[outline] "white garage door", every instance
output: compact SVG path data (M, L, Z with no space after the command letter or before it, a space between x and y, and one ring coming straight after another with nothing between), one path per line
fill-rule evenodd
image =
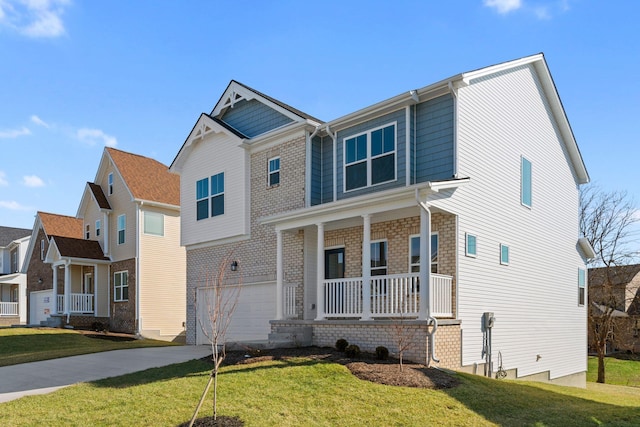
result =
M238 295L238 302L233 313L226 337L226 342L245 342L268 339L268 335L271 331L269 321L275 319L276 309L276 287L274 282L254 284L243 284ZM211 323L208 315L213 297L213 292L211 288L198 288L197 293L197 306L196 317L198 321L196 328L196 338L197 344L209 344L209 340L202 330L203 325L209 332Z
M45 290L41 291L34 291L30 293L30 312L29 323L32 324L39 325L41 321L46 321L50 316L53 306L53 290Z

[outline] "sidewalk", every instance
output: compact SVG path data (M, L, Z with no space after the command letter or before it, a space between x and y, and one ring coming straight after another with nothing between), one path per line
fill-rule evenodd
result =
M0 403L5 402L29 395L49 393L64 387L81 382L87 382L173 364L201 358L211 354L211 346L170 346L119 350L61 358L9 366L0 367Z

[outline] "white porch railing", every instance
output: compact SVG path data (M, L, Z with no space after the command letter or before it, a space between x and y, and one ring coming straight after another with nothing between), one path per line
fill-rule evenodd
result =
M324 298L325 316L330 317L362 317L362 277L357 278L346 278L325 280L324 285Z
M19 312L18 303L16 302L0 302L0 316L18 316Z
M371 277L371 317L418 317L420 296L419 291L419 273L392 275ZM353 317L357 318L362 316L362 277L352 278L325 280L323 290L325 312L323 317ZM435 317L453 317L452 296L452 277L431 273L430 302L431 315Z
M71 296L69 309L70 313L94 313L94 295L92 294L73 293L69 295ZM64 295L58 295L57 302L57 313L64 313Z
M283 287L284 297L284 305L283 309L284 313L283 314L285 318L293 318L297 316L296 305L296 285L286 285Z

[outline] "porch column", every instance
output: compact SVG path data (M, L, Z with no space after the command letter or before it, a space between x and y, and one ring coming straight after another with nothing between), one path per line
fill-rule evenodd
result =
M426 206L422 206L420 210L420 274L419 272L420 285L419 319L427 319L430 315L430 311L431 303L430 298L431 242L431 223L430 212L426 209Z
M57 287L58 275L57 276L58 266L56 265L52 265L53 277L53 290L52 294L53 302L53 307L51 311L52 314L57 314L57 301L58 291Z
M371 320L371 237L371 221L370 214L362 215L363 219L362 263L362 296L363 300L362 311L362 316L360 320Z
M324 251L325 253L324 244L324 223L317 223L317 259L316 263L317 279L316 306L317 307L316 320L324 320L325 316L325 312L324 301L325 297L324 292L324 282L325 278L324 276L325 268Z
M67 261L64 265L65 269L64 284L64 309L63 314L67 316L70 312L71 287L71 271L70 266Z
M276 230L276 254L277 254L276 271L276 320L283 320L283 249L282 230Z

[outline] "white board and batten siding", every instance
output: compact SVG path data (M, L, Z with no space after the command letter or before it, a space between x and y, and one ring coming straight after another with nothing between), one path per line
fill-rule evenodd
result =
M471 178L470 183L458 189L452 198L435 202L458 213L458 272L459 316L462 321L463 367L483 360L482 313L494 311L496 320L492 335L494 369L498 368L498 352L502 355L503 369L516 369L519 377L548 371L551 379L586 371L586 308L578 305L578 268L584 268L584 262L576 247L578 236L578 186L572 166L535 72L530 65L481 78L458 90L458 176ZM532 208L521 205L521 155L532 163ZM477 258L465 257L465 232L477 235ZM500 244L509 245L510 264L500 265Z
M186 247L218 240L237 238L249 234L249 156L245 149L239 146L239 140L222 133L206 135L204 140L196 141L187 159L181 169L181 244ZM224 188L225 210L223 215L197 220L196 211L196 184L198 180L207 178L224 171Z
M226 333L226 343L245 343L253 341L266 341L271 330L269 321L275 318L276 296L276 285L274 281L257 283L242 283L240 292L236 293L236 287L230 287L232 295L237 294L238 300ZM211 322L208 314L214 300L212 288L204 287L196 290L196 344L201 345L210 344L209 339L211 328ZM227 297L223 295L222 300L231 301L236 297ZM203 327L207 332L203 331Z

